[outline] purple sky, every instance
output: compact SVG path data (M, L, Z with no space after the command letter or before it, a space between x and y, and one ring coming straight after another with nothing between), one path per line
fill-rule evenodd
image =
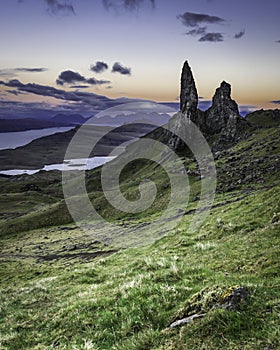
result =
M216 88L223 79L232 84L233 96L244 110L262 107L267 108L276 108L280 99L280 72L279 68L280 54L280 0L272 0L96 0L1 0L0 5L0 39L1 49L0 72L0 117L22 117L54 114L58 111L68 111L79 112L87 116L127 100L122 98L175 102L179 92L179 83L180 73L184 60L188 59L194 74L199 94L206 101L212 98Z

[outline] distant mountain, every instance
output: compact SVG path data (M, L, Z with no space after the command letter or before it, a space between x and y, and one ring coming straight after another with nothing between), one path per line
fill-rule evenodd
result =
M128 115L122 114L114 116L105 115L99 118L94 116L90 118L86 118L79 114L73 114L59 113L47 119L31 118L24 118L20 119L16 118L12 119L0 119L0 132L12 132L33 130L57 127L74 126L83 124L90 119L90 124L96 125L115 126L121 126L125 124L138 123L150 123L157 126L166 124L170 120L170 115L166 114L160 114L156 112L150 113L133 113Z
M94 117L94 116L89 119L89 123L91 124L100 125L111 125L113 126L118 125L118 124L114 117L111 117L106 115L106 116L98 118Z
M65 126L69 126L73 125L82 124L86 121L86 118L85 118L79 114L69 114L71 115L60 113L51 118L50 121L56 123L62 124Z
M147 123L147 122L158 126L161 125L167 124L170 118L170 115L166 114L167 113L160 114L156 112L146 113L142 113L138 112L140 113L134 113L127 115L123 114L119 114L114 117L107 115L98 118L96 117L91 117L90 122L91 124L102 125L120 126L125 124L136 123Z
M14 119L0 119L0 133L9 132L15 132L31 130L35 130L49 128L70 126L74 126L83 124L87 119L82 116L78 114L64 114L60 113L49 119L36 119L32 118Z
M25 118L23 119L0 119L0 133L9 132L15 132L31 130L35 130L49 128L64 126L65 126L65 124L53 121L43 120L34 119L30 118Z

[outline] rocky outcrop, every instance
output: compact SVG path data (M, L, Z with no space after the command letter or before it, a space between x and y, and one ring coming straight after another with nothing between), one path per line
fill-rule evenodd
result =
M224 80L216 91L212 100L212 105L208 110L204 112L198 109L198 95L195 83L191 69L187 61L184 64L181 76L180 111L170 120L169 125L175 132L179 130L181 134L183 129L187 132L189 121L190 120L196 124L204 135L214 151L227 148L246 136L250 127L250 123L240 116L237 103L231 97L231 85ZM166 133L165 137L169 137L168 143L170 147L177 151L185 147L182 141L172 133Z
M232 127L232 123L229 123L229 120L235 120L240 117L237 103L231 99L231 85L224 81L223 81L218 89L217 88L214 96L212 100L212 105L206 112L206 117L205 119L207 132L213 134L220 133L223 129L227 127L227 126Z
M217 88L214 96L212 100L212 105L205 113L205 124L204 128L207 134L212 135L218 135L217 140L213 143L212 148L215 150L227 147L237 142L244 137L249 125L244 119L240 116L237 103L231 98L231 85L223 80L219 88Z
M183 308L178 311L169 327L170 329L190 323L196 319L204 317L209 312L214 310L212 309L224 309L229 311L236 310L240 312L244 311L244 307L248 304L250 295L250 291L246 288L241 286L236 285L228 288L216 286L214 287L207 287L198 293L193 296L186 304Z

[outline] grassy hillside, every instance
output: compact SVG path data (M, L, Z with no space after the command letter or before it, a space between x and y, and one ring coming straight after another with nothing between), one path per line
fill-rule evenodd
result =
M250 113L246 116L246 119L250 121L253 125L255 125L259 127L269 127L278 126L280 121L280 110L276 109L277 110L260 110Z
M0 349L93 349L154 350L201 349L276 349L280 348L279 325L279 224L280 218L279 201L279 147L280 131L278 127L256 129L251 137L229 149L215 154L218 177L218 186L214 204L207 219L198 232L190 233L189 227L200 191L200 177L195 159L183 159L188 169L191 188L190 202L179 225L153 244L144 247L124 249L99 240L93 235L88 235L73 223L64 204L59 174L55 172L1 179L1 212L5 210L0 219L1 247L0 260L1 278ZM165 209L170 197L167 174L153 163L142 160L129 165L122 174L121 187L125 196L130 199L139 198L138 183L144 179L151 179L157 184L158 196L153 206L143 213L128 216L110 207L102 194L98 168L87 173L87 187L94 204L102 215L136 232ZM238 286L244 288L249 296L231 311L223 307L223 301ZM197 313L206 315L182 326L170 329L170 323ZM94 233L102 232L103 228L88 219Z

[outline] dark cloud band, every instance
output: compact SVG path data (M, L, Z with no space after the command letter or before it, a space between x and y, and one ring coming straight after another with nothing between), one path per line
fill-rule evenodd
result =
M47 11L51 14L55 14L62 13L75 15L75 12L73 4L69 1L53 0L42 0L47 6ZM19 3L21 3L25 2L25 0L18 0Z
M57 84L62 86L65 84L69 84L86 83L92 85L97 85L108 84L111 82L107 80L98 80L94 78L86 78L79 73L78 72L74 72L70 70L66 70L66 71L61 72L57 80L56 81Z
M183 13L185 14L179 15L177 17L180 21L181 19L182 24L186 26L187 27L197 27L204 24L221 24L225 22L225 19L222 18L217 16L213 16L205 14L196 13L188 12Z
M133 11L139 9L142 4L146 2L150 3L153 6L151 7L155 7L155 0L110 0L102 0L104 7L108 10L112 9L117 10L123 8L129 11Z
M27 68L24 67L20 68L15 68L14 70L18 72L26 72L35 73L44 72L48 70L47 68Z
M207 33L198 40L201 42L220 42L224 41L224 38L222 33Z
M73 85L71 86L70 87L70 88L81 89L85 89L90 87L90 85Z
M75 11L73 6L72 3L59 1L60 0L44 0L48 7L48 11L53 14L58 14L56 13L62 12L70 14L75 14Z
M38 73L48 71L48 69L46 68L41 68L43 67L37 68L33 68L19 67L19 68L1 69L0 72L0 76L5 76L9 77L16 76L18 72L29 73Z
M60 111L68 111L80 113L88 116L123 103L135 102L139 102L139 99L131 99L127 98L111 99L105 96L83 91L67 91L49 86L41 85L32 83L24 84L18 80L14 79L6 82L0 80L0 85L2 85L9 88L9 93L16 94L27 93L54 98L61 102L60 104L54 106L48 103L33 103L16 101L0 100L0 117L5 118L9 117L14 118L15 114L18 117L29 117L48 116L54 112Z
M186 32L186 35L197 36L205 35L206 33L206 31L207 27L198 27L198 28L190 30L191 31Z

